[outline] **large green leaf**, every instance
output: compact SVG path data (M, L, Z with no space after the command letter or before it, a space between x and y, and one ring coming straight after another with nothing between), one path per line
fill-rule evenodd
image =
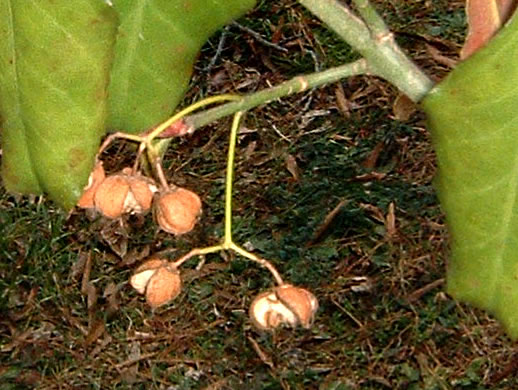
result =
M110 112L108 129L137 133L147 129L166 119L183 97L191 76L193 65L200 49L210 35L222 26L254 6L255 0L113 0L114 6L119 14L120 24L109 91L109 104Z
M0 0L0 92L3 146L2 169L4 183L9 190L24 193L38 193L44 191L59 204L67 209L73 207L83 188L93 164L93 158L105 129L107 98L106 93L117 23L114 11L101 0L72 1L68 0L36 1Z
M423 102L428 118L437 154L439 170L436 184L451 235L451 256L447 270L448 290L454 297L490 311L501 321L511 337L518 338L518 17L514 17L489 44L457 67L448 77L435 88Z
M215 30L252 7L256 0L114 0L113 8L110 1L88 0L77 2L66 0L46 0L30 1L0 0L0 115L2 122L2 177L8 190L24 193L45 193L67 210L75 204L87 180L100 139L107 129L140 132L167 118L181 99L187 87L195 59L202 45Z

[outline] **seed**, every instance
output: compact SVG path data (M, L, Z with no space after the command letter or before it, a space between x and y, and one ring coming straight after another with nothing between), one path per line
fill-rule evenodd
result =
M155 217L158 224L165 231L177 235L188 233L193 229L201 213L201 200L197 194L184 188L177 188L163 192L160 194L158 199L155 204Z
M265 330L272 330L283 324L293 327L300 325L305 328L310 328L313 322L314 316L318 308L318 302L315 296L307 290L287 284L284 284L274 289L260 294L254 299L250 307L249 314L252 321L258 328Z

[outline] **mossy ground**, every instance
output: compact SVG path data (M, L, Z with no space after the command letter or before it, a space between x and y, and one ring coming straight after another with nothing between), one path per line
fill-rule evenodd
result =
M194 259L183 268L184 290L172 304L152 312L127 283L131 271L147 254L160 252L172 259L195 247L217 244L223 233L223 191L230 120L222 120L172 144L164 163L171 181L197 191L204 200L204 216L195 231L178 239L157 230L150 215L110 223L77 210L67 216L42 198L28 199L0 193L0 389L322 389L514 389L518 384L513 375L516 346L504 336L499 325L485 313L457 303L445 295L443 281L448 254L447 229L432 186L435 169L434 157L423 115L416 111L406 120L397 120L396 89L379 79L357 77L259 107L246 115L238 142L234 191L234 240L273 262L287 280L313 290L321 305L312 330L280 330L268 335L253 329L246 312L253 296L273 285L268 272L229 252L208 256L200 269ZM265 1L239 23L279 46L271 48L235 24L224 30L223 50L216 52L222 35L215 36L203 49L186 102L212 93L256 91L300 73L324 69L358 57L294 1L283 1L274 6ZM376 1L403 48L436 81L449 71L449 61L455 60L465 32L463 1ZM108 169L116 170L131 162L135 149L117 141L104 156ZM327 215L343 200L343 205L329 224L324 224Z

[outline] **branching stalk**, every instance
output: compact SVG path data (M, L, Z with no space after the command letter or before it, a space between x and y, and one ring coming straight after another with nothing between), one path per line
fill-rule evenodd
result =
M358 12L362 18L366 23L368 27L374 35L378 35L385 34L390 32L385 22L376 10L369 0L353 0L353 4L354 3Z
M235 113L231 129L227 162L225 190L225 230L223 242L218 245L202 248L197 248L193 249L183 256L178 259L173 263L175 267L179 267L186 261L195 256L199 256L217 252L223 250L231 250L253 261L266 268L273 276L277 284L282 285L283 281L279 273L273 265L267 260L259 257L234 243L232 239L232 200L233 178L235 150L240 121L244 113L240 111Z
M359 60L348 64L335 67L327 70L306 75L298 76L279 85L250 94L242 96L238 100L185 117L185 121L186 125L193 129L197 129L225 116L231 115L239 111L246 111L255 107L283 97L302 92L306 90L334 82L347 77L364 74L368 74L369 70L367 63L363 58Z
M230 248L242 256L247 258L259 264L269 270L278 285L283 285L284 283L279 273L276 269L268 260L261 258L239 246L232 242L230 245Z
M158 126L150 133L145 137L148 144L152 142L162 132L172 124L177 121L194 111L200 108L214 103L218 103L224 101L231 101L240 100L239 96L235 95L227 94L218 95L204 99L193 104L180 111L170 118Z
M392 83L408 96L414 102L420 101L432 87L433 83L402 51L395 41L392 33L384 29L384 22L367 0L354 0L365 22L359 18L344 4L338 0L297 0L320 19L341 37L345 41L362 55L368 62L370 71Z

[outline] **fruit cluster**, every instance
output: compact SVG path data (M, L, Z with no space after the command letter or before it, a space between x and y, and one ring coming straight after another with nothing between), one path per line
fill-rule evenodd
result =
M272 330L284 324L292 327L301 326L307 329L311 326L318 307L318 302L315 296L307 290L284 282L272 263L253 254L235 244L232 239L231 207L233 158L239 121L242 112L235 115L231 131L225 193L225 237L219 245L202 248L195 248L175 261L154 257L147 260L135 270L130 279L130 285L139 293L144 295L149 306L156 308L169 303L181 293L182 283L179 267L191 257L226 250L232 250L268 269L276 281L278 286L257 296L252 302L249 312L250 318L255 326L263 330ZM175 235L185 234L193 229L201 214L202 201L198 195L187 189L168 184L161 166L159 155L151 141L163 130L173 123L178 114L144 137L115 133L107 138L99 151L99 155L112 140L118 137L141 143L137 160L142 157L141 152L148 150L148 160L159 183L157 184L153 178L142 175L136 168L125 168L119 172L111 175L106 175L101 161L97 162L90 176L89 181L78 203L78 207L96 210L107 218L116 219L127 213L137 214L152 211L155 220L162 230ZM208 98L209 103L215 99Z
M114 219L129 213L138 214L147 212L152 208L156 222L164 231L177 235L188 233L193 229L201 213L202 204L198 195L191 191L184 188L173 186L158 186L152 178L143 175L130 168L125 168L120 172L106 176L102 162L98 161L90 177L88 184L78 202L78 207L95 209L107 218Z

